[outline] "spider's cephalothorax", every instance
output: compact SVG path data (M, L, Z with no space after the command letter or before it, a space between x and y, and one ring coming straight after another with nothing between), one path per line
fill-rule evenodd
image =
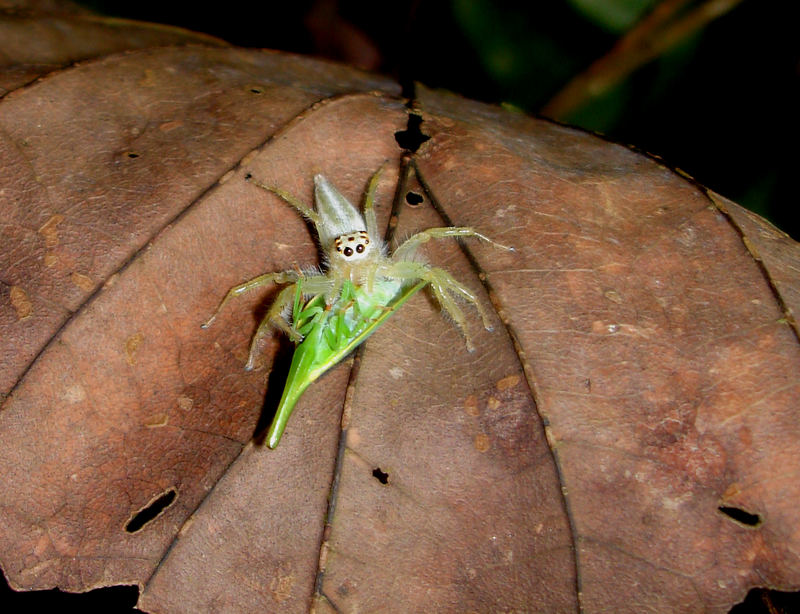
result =
M316 175L314 179L315 183L316 212L303 212L315 225L324 254L329 276L342 280L348 279L358 284L374 268L377 261L381 259L385 250L378 236L377 224L372 207L365 208L364 216L340 194L336 188L321 175ZM308 215L314 213L316 218Z
M412 295L427 285L441 306L464 335L468 351L474 349L466 329L466 318L456 299L465 300L477 309L486 328L490 329L488 317L474 293L444 270L412 259L421 244L433 239L452 237L475 237L493 243L489 238L469 227L444 227L428 229L411 236L389 255L379 237L373 201L380 171L372 177L367 190L363 215L320 174L314 177L316 209L310 209L293 196L275 187L255 182L259 186L278 195L311 221L315 228L325 257L323 272L305 272L294 270L264 274L230 289L212 316L202 327L207 328L230 299L252 289L274 283L286 285L278 294L254 335L246 368L253 369L261 340L274 325L284 331L297 344L284 391L267 437L268 446L273 449L278 443L295 404L308 385L359 345Z

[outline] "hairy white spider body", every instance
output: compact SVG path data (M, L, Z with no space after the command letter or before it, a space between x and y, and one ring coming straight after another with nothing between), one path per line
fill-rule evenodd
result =
M432 239L455 237L476 237L506 249L470 227L442 227L427 229L411 236L390 255L379 235L373 202L380 171L372 177L367 190L363 215L322 175L314 176L316 209L310 209L293 196L275 187L253 182L279 196L312 222L316 230L324 258L322 270L301 271L293 270L264 274L230 289L212 316L202 327L206 329L229 300L252 289L274 283L286 286L278 294L254 335L246 368L253 369L261 339L276 325L298 344L283 395L268 435L268 446L275 448L295 403L308 385L362 342L415 292L427 284L443 310L463 333L468 351L474 350L466 326L466 317L455 299L460 298L473 305L479 313L487 330L491 330L488 317L475 294L445 271L414 259L414 254L420 245Z

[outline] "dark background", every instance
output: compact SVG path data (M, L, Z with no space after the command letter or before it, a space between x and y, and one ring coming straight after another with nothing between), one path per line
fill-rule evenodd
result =
M217 36L238 46L280 49L337 60L393 76L406 86L417 81L491 103L508 103L534 115L572 78L608 52L621 35L657 4L656 0L553 0L544 3L497 0L400 0L390 3L360 0L303 0L284 2L230 0L216 5L185 1L141 0L134 2L83 0L83 6L107 15L171 24ZM559 119L660 156L667 164L682 169L707 186L766 217L796 239L800 239L797 190L795 186L798 97L798 19L795 0L744 0L719 18L671 46L665 53L638 68L609 92ZM9 614L28 611L133 612L138 593L136 587L114 587L76 596L52 591L14 593L0 585L0 610ZM781 614L800 611L798 595L754 590L731 613L775 612ZM689 12L703 1L686 2Z
M187 2L83 0L84 6L109 15L173 24L214 35L238 46L273 48L330 58L391 75L406 84L417 81L490 103L509 103L534 115L574 76L607 53L622 34L660 3L656 0L552 0L548 2L516 2L505 0L400 0L390 3L361 0L301 0L282 2L230 0L218 6ZM795 184L798 96L798 3L793 0L744 0L703 28L678 41L656 59L641 66L611 91L559 119L660 156L669 165L681 169L708 187L762 215L796 239L800 239L797 192ZM702 0L687 1L677 19L705 4Z

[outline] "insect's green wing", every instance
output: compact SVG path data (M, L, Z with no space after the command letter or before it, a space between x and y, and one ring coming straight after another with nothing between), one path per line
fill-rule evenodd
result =
M308 301L295 321L296 329L309 330L302 342L296 347L283 393L267 436L267 445L274 449L278 444L291 414L299 398L309 385L346 356L370 335L411 297L425 286L427 282L420 282L404 289L380 288L381 281L376 281L378 291L368 292L364 286L355 286L349 282L344 285L341 296L329 310L318 310L319 305L324 305L324 300L319 294Z

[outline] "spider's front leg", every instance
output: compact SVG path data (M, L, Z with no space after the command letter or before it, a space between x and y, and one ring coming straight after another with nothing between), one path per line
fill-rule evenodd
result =
M411 236L396 249L392 255L392 259L397 262L406 260L413 255L420 245L433 239L450 238L460 238L475 237L481 240L488 242L501 249L509 251L514 251L513 247L506 246L496 242L485 235L470 227L435 227L417 233Z
M377 240L379 236L376 214L374 208L374 203L375 193L377 189L378 182L383 171L384 165L377 170L371 178L368 186L364 202L364 217L366 224L366 229L368 234L373 240Z
M443 310L451 317L455 324L463 334L468 351L473 352L474 348L466 326L466 319L462 309L455 300L455 296L459 296L474 306L481 316L484 326L488 331L493 328L489 320L488 315L474 293L454 278L445 270L429 266L423 263L408 261L401 261L390 264L387 270L380 272L381 276L403 280L422 280L429 284L434 295Z
M267 191L274 193L301 213L305 217L312 221L317 228L320 222L320 218L317 212L309 208L298 199L289 193L276 187L263 183L255 179L248 173L245 180Z

